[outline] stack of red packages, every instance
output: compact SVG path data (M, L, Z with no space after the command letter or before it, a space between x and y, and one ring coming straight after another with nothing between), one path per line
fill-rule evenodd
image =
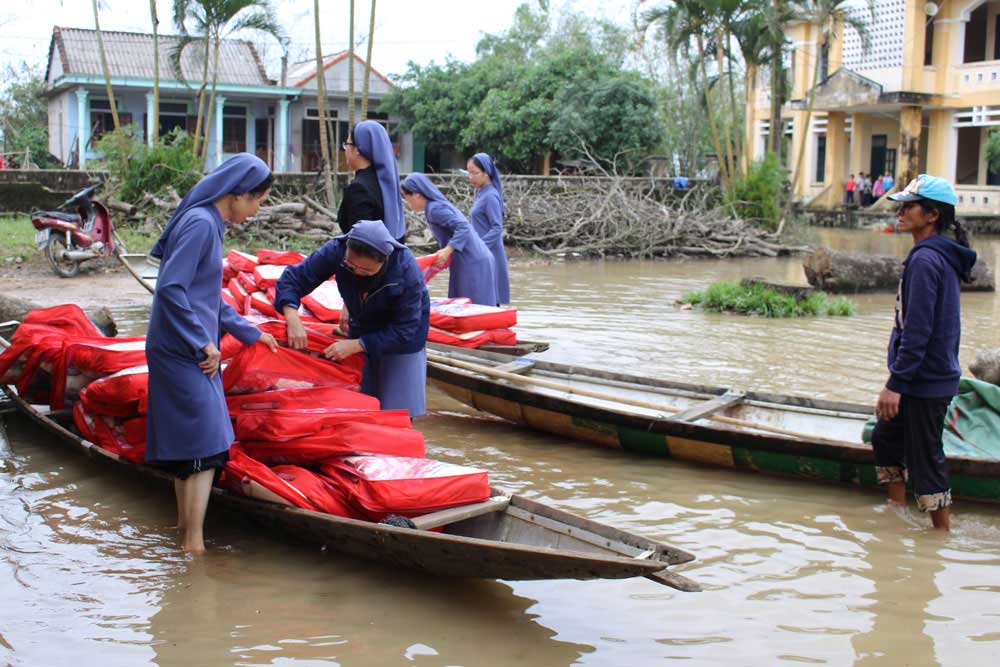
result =
M474 304L467 298L432 299L431 305L428 341L466 348L477 348L486 344L513 345L517 343L516 333L509 328L517 323L517 312L515 308L506 308Z

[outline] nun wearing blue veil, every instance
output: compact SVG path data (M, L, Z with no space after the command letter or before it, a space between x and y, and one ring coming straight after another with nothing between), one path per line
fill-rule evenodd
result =
M146 342L148 372L148 400L146 461L168 470L175 478L178 512L178 528L183 532L182 549L195 552L204 551L203 523L215 470L225 465L234 436L219 374L221 332L229 332L246 345L260 341L276 350L275 340L246 321L220 298L223 266L223 238L226 221L237 225L256 213L269 191L272 177L267 165L254 155L244 153L232 157L203 178L183 199L150 254L161 261L154 294Z
M343 146L348 167L355 171L355 177L345 190L338 212L338 223L343 233L347 234L359 220L382 220L393 239L403 244L406 233L403 206L399 191L399 177L397 163L391 140L385 128L377 121L362 121L353 128Z
M477 192L469 214L470 223L489 249L494 259L498 304L509 304L511 300L507 259L503 241L503 223L505 208L501 178L492 158L487 153L477 153L466 162L470 183Z
M403 196L414 211L423 211L429 228L441 247L434 262L435 267L444 267L450 259L448 297L468 297L473 303L494 306L498 304L493 257L485 244L462 213L452 205L423 173L411 173L402 184Z

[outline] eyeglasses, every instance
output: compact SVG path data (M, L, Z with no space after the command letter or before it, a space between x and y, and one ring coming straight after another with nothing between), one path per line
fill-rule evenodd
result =
M349 141L346 141L342 143L342 149L346 151L348 146L352 146L356 145L354 143Z
M362 277L368 277L377 274L382 268L381 262L377 267L366 269L353 264L345 257L342 261L341 266L355 275Z

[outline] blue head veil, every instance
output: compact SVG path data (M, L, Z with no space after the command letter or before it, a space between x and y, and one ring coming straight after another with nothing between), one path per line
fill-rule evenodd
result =
M446 206L463 219L467 218L450 202L430 180L425 174L419 172L415 172L408 175L401 185L409 191L418 193L424 196L428 201L438 202Z
M389 135L385 128L376 121L367 120L356 124L353 130L353 141L359 152L374 165L382 196L384 223L393 238L401 238L405 233L404 213L399 191L399 175L395 155Z
M165 249L166 241L173 229L177 220L185 213L193 208L209 204L227 194L244 194L263 183L271 173L265 162L256 156L248 153L240 153L225 161L204 177L185 195L150 253L154 257L161 258Z
M492 185L494 186L500 197L501 207L502 211L505 212L505 203L501 178L492 158L487 153L477 153L473 156L482 166L484 170L489 177Z
M383 255L388 256L397 248L407 247L394 239L382 220L372 221L362 220L353 225L346 236L350 240L356 240L370 247Z

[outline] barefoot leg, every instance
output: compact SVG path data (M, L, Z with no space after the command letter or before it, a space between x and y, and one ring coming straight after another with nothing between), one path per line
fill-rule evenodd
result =
M182 539L182 549L189 552L200 553L205 551L203 535L203 525L211 491L215 471L210 469L193 474L182 482L182 492L185 515L181 520L185 528Z

